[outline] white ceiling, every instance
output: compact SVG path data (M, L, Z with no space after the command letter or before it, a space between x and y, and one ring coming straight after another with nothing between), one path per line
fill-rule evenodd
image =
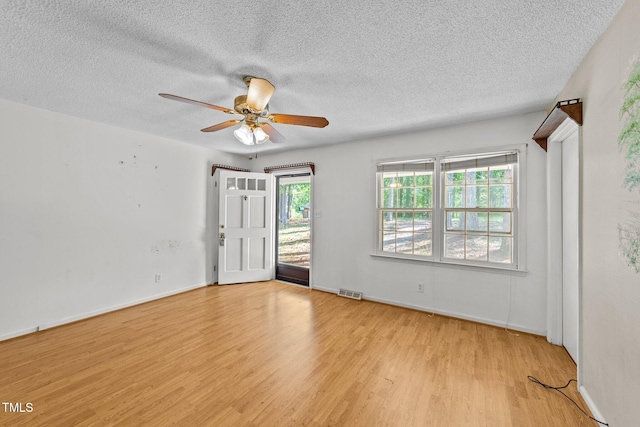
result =
M322 116L331 123L323 129L286 125L274 125L288 140L283 144L265 143L258 150L287 150L342 142L543 109L549 105L622 5L623 0L541 0L514 1L496 0L412 0L408 1L374 0L359 2L271 0L255 1L183 0L137 0L66 1L0 0L0 98L232 153L249 153L249 149L235 140L231 128L208 134L198 130L232 118L221 112L160 98L157 93L164 92L232 108L236 96L247 92L241 76L252 75L268 79L277 87L270 103L270 112Z

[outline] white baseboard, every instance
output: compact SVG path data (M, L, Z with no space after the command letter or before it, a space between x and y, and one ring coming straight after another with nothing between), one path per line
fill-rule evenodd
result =
M364 294L362 299L391 305L425 312L438 314L444 316L461 319L504 328L508 327L508 329L541 336L546 336L546 331L529 328L519 325L509 324L489 319L461 314L444 310L439 310L400 302L386 299L368 296ZM331 293L337 293L338 290L315 286L313 289Z
M2 336L0 336L0 341L9 339L35 332L40 331L89 318L104 314L110 312L134 306L159 299L189 291L198 288L207 286L207 284L198 284L155 295L137 300L132 301L81 314L61 319L53 320L49 322L45 322L35 327L13 332Z
M2 341L18 337L20 336L29 334L38 331L38 327L31 327L33 328L29 328L17 331L12 332L8 334L2 335L0 337L0 341Z
M338 290L336 289L326 288L318 286L313 286L312 290L317 290L325 292L337 294Z
M583 385L579 385L579 391L584 400L592 414L592 416L600 422L606 423L605 419L595 404L595 403L588 393Z

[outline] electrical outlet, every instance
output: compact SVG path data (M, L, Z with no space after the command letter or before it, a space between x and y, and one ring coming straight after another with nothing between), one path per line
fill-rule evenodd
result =
M417 292L422 293L424 292L424 284L422 283L418 283L417 286Z
M162 281L162 277L161 274L155 274L155 283L158 283Z

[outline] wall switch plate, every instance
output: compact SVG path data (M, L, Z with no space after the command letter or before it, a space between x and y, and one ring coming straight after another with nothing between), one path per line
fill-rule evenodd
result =
M162 281L162 277L161 274L155 274L155 283L158 283Z
M422 293L424 292L424 284L422 283L418 283L417 286L417 292Z

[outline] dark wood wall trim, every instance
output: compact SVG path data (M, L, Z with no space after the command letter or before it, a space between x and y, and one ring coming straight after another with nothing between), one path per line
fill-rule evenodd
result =
M242 172L250 172L250 170L249 169L241 168L230 166L219 164L213 164L212 167L212 177L216 170L217 169L221 169L237 171Z
M314 163L310 162L306 162L304 163L298 163L285 165L265 167L264 170L265 173L270 173L277 170L296 169L300 168L309 167L310 168L313 175L315 175L315 167Z
M583 119L582 102L578 99L559 101L534 134L533 139L547 152L547 141L550 135L563 123L566 118L570 118L576 122L579 126L583 124Z

